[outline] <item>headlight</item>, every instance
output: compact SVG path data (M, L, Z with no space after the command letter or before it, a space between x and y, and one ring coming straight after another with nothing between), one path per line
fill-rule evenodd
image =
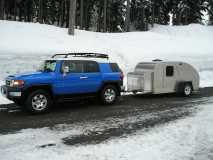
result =
M24 85L24 81L22 80L12 80L10 84L11 87L22 86Z

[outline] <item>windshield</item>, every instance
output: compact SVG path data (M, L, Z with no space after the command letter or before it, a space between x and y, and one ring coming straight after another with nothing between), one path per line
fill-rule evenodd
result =
M54 72L56 67L56 61L54 60L46 60L48 61L44 61L41 65L40 64L39 71L44 72Z

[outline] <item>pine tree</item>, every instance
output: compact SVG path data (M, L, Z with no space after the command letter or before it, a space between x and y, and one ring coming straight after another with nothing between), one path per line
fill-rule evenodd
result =
M172 6L173 0L157 0L155 1L158 9L157 14L157 22L158 24L167 25L169 22L170 16L169 18L169 13L173 12L172 11Z
M152 9L153 5L152 1L148 0L132 0L131 3L131 21L133 25L133 27L137 30L148 30L148 24L151 23L149 24L153 23L152 20Z
M201 12L206 10L205 6L203 6L204 0L179 0L176 5L176 10L175 15L176 21L175 19L176 24L181 24L186 25L192 23L201 23L202 18L203 14L203 13Z
M111 1L110 8L109 13L110 11L110 13L108 17L108 22L109 20L108 27L110 32L121 32L125 30L125 18L124 18L126 14L125 15L125 10L126 6L124 4L124 0L113 0L115 1Z

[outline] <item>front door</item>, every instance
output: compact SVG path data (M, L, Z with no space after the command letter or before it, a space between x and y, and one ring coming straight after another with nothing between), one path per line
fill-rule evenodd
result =
M81 86L83 86L83 82L81 78L83 75L83 62L81 61L77 61L68 60L64 61L61 67L61 73L59 77L58 75L58 80L56 86L58 95L59 94L77 94L82 93L84 92L84 88ZM69 72L65 74L64 75L63 70L66 66L67 67L69 68Z
M91 61L68 60L67 60L63 62L61 69L62 71L58 79L57 84L57 93L60 94L82 94L96 92L99 88L101 84L101 74L100 72L98 63ZM63 69L64 67L68 67L69 68L69 72L65 74L63 74Z

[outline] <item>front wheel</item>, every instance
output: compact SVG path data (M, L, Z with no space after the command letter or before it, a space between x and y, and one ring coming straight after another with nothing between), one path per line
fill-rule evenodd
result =
M32 113L37 114L47 112L50 108L52 104L52 99L49 93L43 90L38 90L31 92L27 99L26 102L25 106L26 110Z
M115 86L112 85L108 85L104 87L101 92L101 99L102 103L107 104L112 104L116 102L118 95L118 91Z

